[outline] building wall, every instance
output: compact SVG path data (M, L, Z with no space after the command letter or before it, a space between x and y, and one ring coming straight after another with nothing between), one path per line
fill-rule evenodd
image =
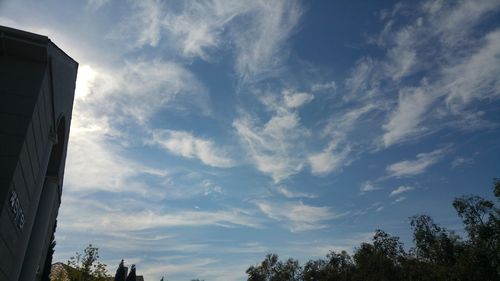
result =
M0 280L33 280L39 265L45 257L47 249L46 243L51 239L46 236L51 234L60 203L65 158L67 149L77 67L77 63L65 54L46 37L0 27L0 186ZM48 175L56 183L47 187ZM54 156L54 151L59 151L58 156ZM57 128L63 128L58 135Z

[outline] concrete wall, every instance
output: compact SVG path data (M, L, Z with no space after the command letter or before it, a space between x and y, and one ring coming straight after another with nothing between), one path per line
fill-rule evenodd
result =
M47 235L52 234L47 228L52 229L59 208L70 124L77 68L77 63L65 54L46 37L0 27L0 226L0 280L33 280L39 265L44 258L47 250ZM49 161L56 162L57 169L51 176L56 182L53 192L46 192L47 173ZM51 159L51 154L56 148L61 152L58 160ZM49 200L42 204L39 199L49 196ZM65 128L57 135L57 128ZM35 220L45 217L44 222Z

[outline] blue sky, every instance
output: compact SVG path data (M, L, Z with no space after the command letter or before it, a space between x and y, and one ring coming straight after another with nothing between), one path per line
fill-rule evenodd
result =
M276 252L283 258L296 257L302 262L323 256L330 250L351 250L379 228L401 237L411 247L409 216L428 213L445 227L463 232L450 202L457 196L473 193L490 198L492 178L499 177L500 139L500 1L245 1L220 0L206 1L126 1L100 0L78 1L0 1L0 24L46 35L80 63L66 169L63 199L59 214L55 260L64 261L90 243L96 245L112 274L122 257L149 280L159 280L164 274L168 280L245 280L245 269L263 259L265 253Z

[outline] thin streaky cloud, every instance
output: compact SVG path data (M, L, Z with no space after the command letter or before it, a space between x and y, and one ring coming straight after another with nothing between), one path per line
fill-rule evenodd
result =
M392 164L386 167L387 172L389 177L394 177L399 178L415 176L423 173L431 166L435 164L445 156L449 150L448 148L441 148L430 152L417 154L415 160L405 160L398 162Z
M312 230L326 228L326 221L334 219L342 216L346 214L336 214L328 207L319 207L307 205L300 201L296 202L291 202L279 204L266 201L256 201L255 204L260 210L262 212L272 220L281 221L287 229L293 232L309 231Z
M226 167L231 167L235 165L235 163L228 155L228 153L218 147L212 140L196 137L189 132L168 130L155 130L152 134L151 144L156 145L168 151L169 153L187 158L197 158L203 163L210 166L223 168Z
M318 198L318 196L310 193L300 192L295 192L283 186L279 186L275 188L278 193L286 197L287 198L309 198L311 199Z
M404 193L413 190L414 188L410 186L400 186L396 188L388 195L391 197L399 195L402 193Z

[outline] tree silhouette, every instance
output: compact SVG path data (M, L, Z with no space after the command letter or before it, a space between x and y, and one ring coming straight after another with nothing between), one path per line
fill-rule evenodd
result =
M122 259L119 265L117 270L116 271L114 280L117 281L125 281L127 275L127 271L125 267L124 266L124 260Z
M136 269L134 264L132 264L131 267L130 272L127 277L126 280L127 281L136 281Z

